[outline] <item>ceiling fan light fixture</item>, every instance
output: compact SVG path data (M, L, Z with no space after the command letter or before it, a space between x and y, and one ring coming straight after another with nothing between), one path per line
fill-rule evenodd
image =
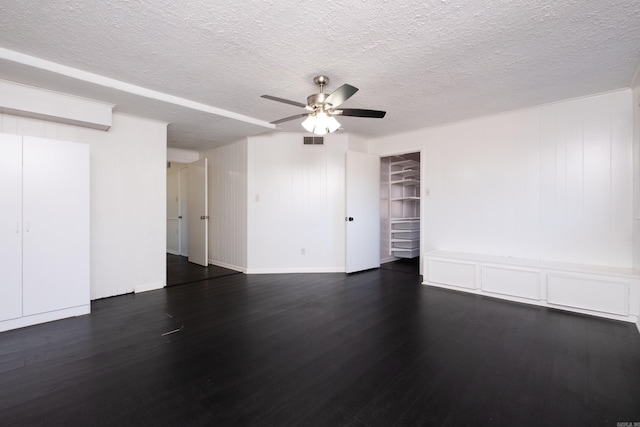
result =
M302 122L302 126L309 132L312 133L314 130L316 121L314 115L310 115Z
M324 112L317 112L311 115L310 115L302 122L302 126L309 132L313 133L317 135L323 135L334 132L340 128L340 123L333 117Z

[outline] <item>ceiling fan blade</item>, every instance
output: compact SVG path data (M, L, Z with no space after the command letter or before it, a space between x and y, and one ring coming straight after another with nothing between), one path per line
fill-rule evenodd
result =
M263 95L260 97L267 99L292 105L297 106L302 108L306 108L307 106L308 105L298 102L276 97L268 95Z
M338 106L355 94L359 89L348 84L344 84L337 89L332 93L328 95L324 102L330 104L334 107Z
M336 110L332 113L335 115L350 116L354 117L377 118L383 118L387 112L383 111L366 109L339 109L341 110Z
M309 115L309 113L302 113L304 114L300 114L288 117L274 121L270 122L272 124L277 124L292 120L304 117Z

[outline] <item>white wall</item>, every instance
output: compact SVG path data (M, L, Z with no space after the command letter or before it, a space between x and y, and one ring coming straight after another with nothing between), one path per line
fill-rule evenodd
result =
M633 112L633 153L634 175L633 206L633 213L634 217L633 224L633 234L634 238L633 247L633 264L634 268L640 269L640 66L636 73L632 94L631 105Z
M243 140L199 153L201 158L207 158L209 167L208 171L209 233L209 263L220 266L240 271L246 271L247 263L247 141Z
M301 272L344 271L345 265L345 155L349 142L349 136L345 134L325 135L324 145L303 145L303 133L278 133L248 138L248 182L247 273L272 272Z
M0 114L0 132L87 143L91 146L91 298L94 299L164 286L166 279L165 233L166 227L166 124L121 114L114 114L112 127L107 132L33 119Z
M632 129L631 90L625 90L472 120L369 141L370 151L383 154L422 147L423 235L423 250L439 249L569 262L632 267L632 174ZM423 197L426 189L430 191L430 197Z

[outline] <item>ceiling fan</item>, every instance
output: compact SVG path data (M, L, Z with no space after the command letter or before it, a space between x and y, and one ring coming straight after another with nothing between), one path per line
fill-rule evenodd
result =
M267 99L300 107L308 110L308 112L288 117L271 122L271 124L277 124L296 119L306 117L306 119L302 122L302 126L308 131L318 135L322 135L333 132L339 129L340 124L335 118L335 116L344 116L374 118L384 118L386 111L363 109L351 109L347 108L339 109L336 108L356 93L359 89L346 83L330 94L324 93L324 88L328 83L330 79L326 76L315 76L314 81L319 87L319 93L310 95L307 99L307 104L302 103L268 95L262 95L261 97Z

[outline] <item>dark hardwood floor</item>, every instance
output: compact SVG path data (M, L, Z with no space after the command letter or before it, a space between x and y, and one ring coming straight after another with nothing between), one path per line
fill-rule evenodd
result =
M160 290L93 301L91 315L0 333L0 426L225 426L229 425L298 426L616 426L620 422L640 422L640 335L634 325L422 286L418 275L409 272L383 268L356 274L229 275Z
M237 271L213 265L209 265L205 267L189 262L187 257L170 254L167 254L167 286L173 286L192 283L203 280L235 274L242 274Z

